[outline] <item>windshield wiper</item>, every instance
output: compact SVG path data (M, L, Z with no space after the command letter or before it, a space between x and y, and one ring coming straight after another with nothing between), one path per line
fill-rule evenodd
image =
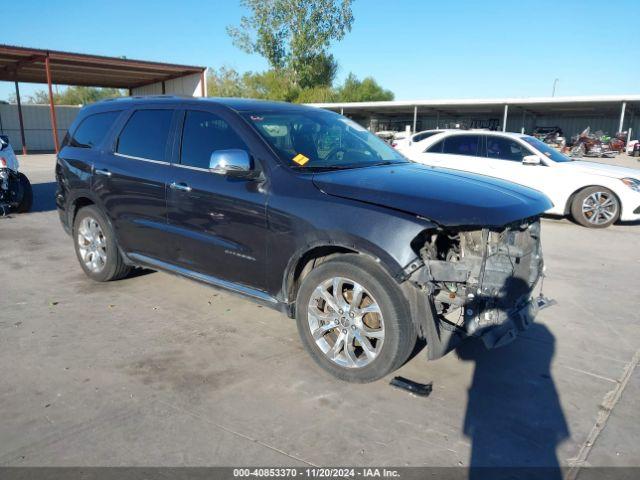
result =
M409 163L411 162L405 161L392 161L386 160L388 161L382 161L366 165L367 166L379 166L396 165Z
M322 171L345 170L349 169L360 168L369 165L329 165L325 166L311 166L307 167L303 166L290 166L294 169L300 171L311 171L315 172Z

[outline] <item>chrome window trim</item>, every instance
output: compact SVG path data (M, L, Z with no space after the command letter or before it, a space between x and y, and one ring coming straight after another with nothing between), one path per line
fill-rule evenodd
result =
M192 166L179 163L174 163L173 166L192 170L206 172L211 174L211 170L206 168Z
M124 158L142 161L158 164L165 165L170 165L170 162L150 159L124 154L118 152L114 152L114 155L117 156Z

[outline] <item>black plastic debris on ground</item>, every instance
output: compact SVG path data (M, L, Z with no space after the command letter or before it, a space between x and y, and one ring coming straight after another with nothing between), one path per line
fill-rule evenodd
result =
M402 389L419 396L425 397L429 396L432 391L432 383L424 384L413 381L400 376L395 376L389 384L397 388Z

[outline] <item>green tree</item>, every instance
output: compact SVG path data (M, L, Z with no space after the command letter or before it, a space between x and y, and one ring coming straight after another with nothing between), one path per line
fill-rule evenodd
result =
M250 16L242 16L239 27L230 26L226 29L236 45L247 53L257 53L267 59L272 69L279 70L288 70L294 84L303 88L320 85L330 85L337 68L334 58L326 52L332 41L340 41L351 28L353 17L351 8L352 0L241 0L241 5L250 10ZM320 66L320 75L314 67Z
M70 86L57 93L54 92L54 103L58 105L83 105L96 102L100 100L123 96L122 90L111 88L105 88L78 86ZM25 98L24 103L35 104L49 104L49 96L47 90L38 90L32 95ZM16 99L14 93L10 97L10 102L15 103Z
M243 80L246 96L253 98L292 102L296 100L300 90L286 75L282 75L280 71L276 70L268 70L261 73L253 73L249 72L244 74Z
M393 93L383 88L370 76L361 81L351 73L342 85L335 89L334 82L339 64L328 50L332 42L341 40L351 28L353 21L351 7L353 0L241 0L241 4L250 11L250 15L241 17L240 26L226 28L236 46L249 53L256 53L267 59L270 69L264 72L247 72L242 74L231 68L210 69L208 80L208 95L213 96L248 97L302 103L343 101L393 100Z
M366 77L361 81L351 72L347 77L342 85L336 91L337 101L344 102L382 101L394 100L394 93L381 87L372 77Z
M234 69L222 66L218 69L210 68L208 70L207 83L207 97L247 97L246 89L243 82L242 76Z

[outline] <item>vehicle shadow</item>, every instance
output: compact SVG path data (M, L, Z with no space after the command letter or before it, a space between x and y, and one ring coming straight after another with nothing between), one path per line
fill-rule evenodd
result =
M568 426L561 407L550 369L555 347L555 338L544 325L534 323L520 338L508 345L497 349L487 350L481 341L473 339L463 343L456 350L458 356L464 361L475 362L473 381L468 393L468 400L463 431L471 440L470 479L532 478L561 479L562 474L556 452L557 445L569 436Z
M56 188L56 182L47 182L45 183L40 183L32 184L33 198L33 204L30 212L42 212L56 210L55 196Z

